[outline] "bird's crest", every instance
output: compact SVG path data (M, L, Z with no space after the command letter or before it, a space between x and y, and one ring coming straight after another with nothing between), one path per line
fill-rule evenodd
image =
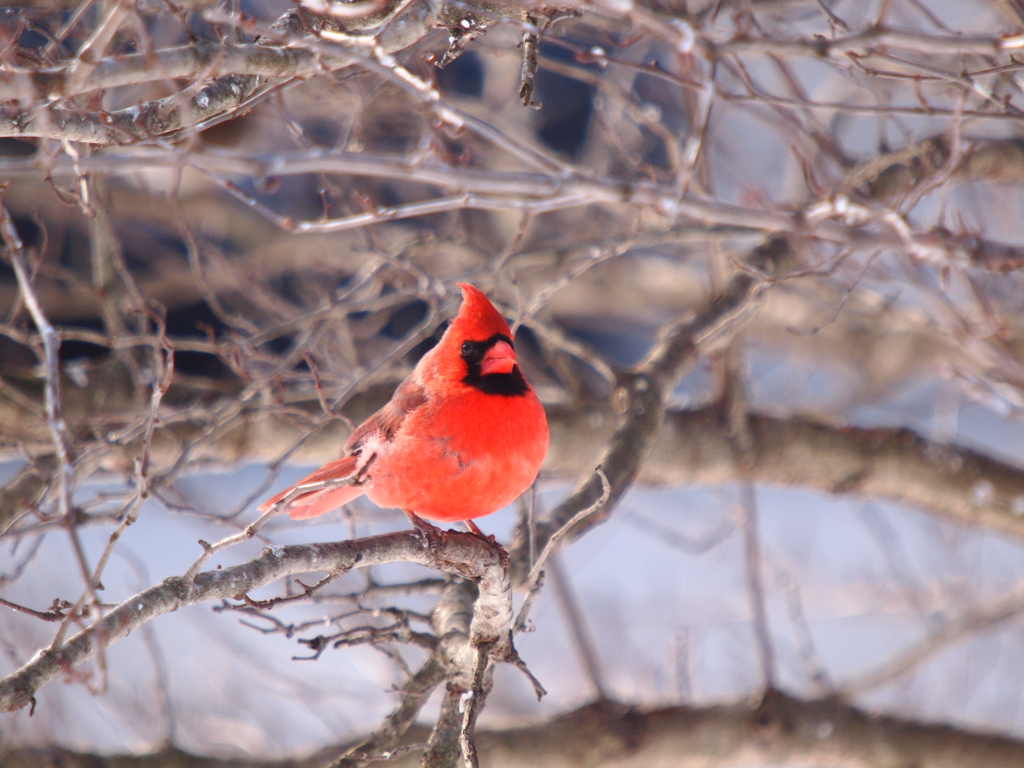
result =
M511 339L512 333L506 321L483 293L472 285L459 283L463 296L463 302L449 329L450 335L459 340L486 340L497 334L503 334Z

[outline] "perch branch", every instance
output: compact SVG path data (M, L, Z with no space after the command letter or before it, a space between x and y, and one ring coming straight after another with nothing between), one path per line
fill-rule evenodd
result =
M510 637L512 614L508 576L494 547L471 533L445 532L436 550L424 548L422 539L413 531L342 542L266 548L256 559L238 566L203 572L188 580L178 575L126 599L92 627L72 636L57 650L44 649L18 670L0 681L0 712L16 710L32 702L36 692L42 685L96 655L100 637L105 648L155 617L191 605L212 600L236 598L285 576L318 571L335 572L399 561L412 562L475 581L480 591L470 629L470 640L475 644L494 643L510 656L514 654Z

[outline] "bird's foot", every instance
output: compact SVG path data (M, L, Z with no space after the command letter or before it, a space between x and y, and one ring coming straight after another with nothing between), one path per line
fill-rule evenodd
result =
M498 542L493 534L485 535L479 527L471 520L464 520L465 524L469 527L472 532L486 541L494 548L504 569L508 569L510 560L507 550Z
M429 549L436 558L442 549L444 532L409 510L403 510L421 538L423 542L424 549Z

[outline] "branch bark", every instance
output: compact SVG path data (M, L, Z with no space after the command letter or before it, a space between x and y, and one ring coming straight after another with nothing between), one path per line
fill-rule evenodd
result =
M721 294L694 318L671 324L662 329L658 341L642 362L632 371L622 375L613 397L613 406L619 414L619 422L598 462L598 468L535 529L534 550L543 551L553 536L563 537L555 551L606 519L640 472L664 419L666 398L694 357L700 344L719 334L739 318L765 282L749 272L741 271L735 274ZM513 565L513 582L522 587L533 566L529 561L529 533L519 525L510 554ZM777 261L789 253L784 241L773 239L754 251L749 260L752 267L763 273L774 271ZM594 507L583 519L575 520L579 512Z
M980 525L1024 539L1024 469L963 446L930 441L907 429L847 427L797 415L782 417L755 413L749 415L752 463L749 470L752 482L886 499L966 525ZM651 440L650 452L634 478L642 484L671 486L718 485L735 481L737 476L727 428L717 405L669 411ZM549 406L552 445L544 470L546 477L579 477L601 461L600 450L613 436L616 415L607 404L579 404L573 407ZM237 427L225 431L221 439L199 450L196 457L226 464L242 460L273 460L303 434L303 426L275 416L246 412L237 417ZM43 452L36 467L20 474L0 494L0 530L40 496L49 483L44 474L56 466ZM178 451L198 434L193 424L176 424L155 430L152 459L157 471L173 463ZM345 437L345 426L339 421L310 440L293 460L311 464L334 458ZM359 396L346 411L356 421L386 399L386 385ZM5 408L0 394L0 426L13 437L25 414L15 406ZM129 467L135 454L131 444L123 447L123 459L118 459L114 447L103 463L110 468ZM51 446L45 423L36 425L37 450L46 451ZM66 407L64 416L74 424L75 410Z
M20 669L0 681L0 712L16 710L31 703L37 690L60 674L93 657L98 649L97 636L102 637L104 649L159 615L210 600L236 598L285 576L318 571L335 573L372 565L402 561L420 564L478 582L479 593L470 632L473 645L506 645L511 653L511 595L506 568L494 547L473 534L450 531L443 534L436 548L424 547L423 539L416 532L403 532L343 542L267 548L258 558L239 566L200 573L190 582L180 577L172 577L125 600L94 627L83 631L71 638L57 651L43 650Z
M0 107L0 136L21 137L51 137L95 145L130 144L197 125L205 120L225 114L243 105L263 82L256 76L224 76L201 89L189 98L179 94L110 112L87 112L56 108L41 108L27 113L17 107Z
M761 701L719 706L642 710L609 703L588 706L547 723L501 731L481 731L476 738L482 764L492 768L689 768L712 766L727 768L755 764L825 765L855 768L1016 768L1024 765L1024 742L943 725L929 725L866 712L837 699L803 701L774 691ZM231 761L198 757L172 750L139 757L104 757L51 750L24 749L0 755L8 768L202 768L320 768L334 748L305 759L275 762ZM420 755L410 752L386 764L399 768L420 766ZM420 741L426 736L424 728L413 728L407 738Z
M225 75L245 75L287 78L307 78L323 73L326 69L340 67L347 63L348 59L319 56L308 50L276 48L258 44L220 45L207 40L198 40L188 45L169 48L149 53L141 53L105 58L97 62L95 67L72 91L70 79L71 65L42 69L26 69L11 67L0 69L0 100L4 101L31 96L35 99L63 98L97 90L136 85L163 79L189 79L213 72Z

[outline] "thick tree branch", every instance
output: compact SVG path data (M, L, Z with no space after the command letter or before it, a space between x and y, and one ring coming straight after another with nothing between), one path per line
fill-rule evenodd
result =
M820 490L829 493L880 498L939 515L959 524L980 525L1019 537L1024 536L1024 470L964 447L928 441L908 429L839 427L796 417L787 419L755 414L748 417L752 439L750 476L755 482ZM714 485L736 481L737 474L725 425L715 407L674 413L667 419L639 479L656 484Z
M476 653L470 642L470 624L472 620L473 588L468 582L449 586L433 617L433 623L440 639L440 656L448 671L448 679L441 705L441 713L428 741L428 745L423 757L424 768L457 768L460 756L459 741L462 719L460 712L463 695L470 690L472 683L472 674Z
M43 107L26 113L17 107L0 106L0 136L23 137L50 137L96 145L129 144L198 125L202 122L229 112L243 105L263 82L261 78L254 76L231 75L216 80L189 97L179 94L110 112L85 112L67 109Z
M189 45L164 49L150 53L139 53L101 59L74 90L70 89L70 65L44 69L0 68L0 101L28 97L44 100L67 97L96 90L142 84L156 80L171 79L190 79L203 75L244 75L286 78L308 78L349 63L347 58L320 56L308 50L280 48L257 44L219 45L209 40L199 40Z
M1024 742L942 725L928 725L892 717L871 714L836 699L805 701L774 692L762 701L710 707L682 707L646 711L608 703L586 707L548 723L502 731L479 731L476 739L482 765L492 768L659 768L736 767L756 764L823 765L854 768L1018 768L1024 765ZM197 757L174 751L136 757L102 757L55 750L22 749L3 756L5 768L215 768L321 768L334 748L306 759L275 762L235 761ZM408 753L386 764L398 768L420 766L420 754ZM408 738L420 741L425 735L423 728L413 728Z
M562 546L606 519L636 478L661 427L665 412L665 399L687 366L691 364L699 345L718 335L743 315L751 299L766 284L749 272L741 271L735 274L721 294L694 318L664 327L658 341L646 357L633 371L623 375L613 398L614 409L619 412L619 423L598 463L598 468L535 529L535 549L539 551L583 510L593 506L593 510L564 535ZM511 553L515 583L520 586L531 572L532 564L528 562L528 534L521 526L517 530ZM750 256L751 266L763 272L775 271L776 261L789 252L782 240L771 240Z
M781 417L750 413L751 459L748 476L756 483L805 488L830 493L880 498L941 516L960 524L979 525L1024 538L1024 469L965 447L928 440L907 429L845 427L799 416ZM739 478L728 425L717 405L697 409L669 411L636 480L641 483L670 486L719 485L734 482ZM608 439L613 415L604 409L578 411L560 408L549 410L553 447L545 471L555 476L570 476L598 459L595 447Z
M9 711L29 705L39 688L62 673L91 658L98 650L97 635L102 636L104 647L111 645L134 629L161 614L206 601L236 598L285 576L316 571L334 573L373 565L400 561L417 563L478 582L479 595L469 634L473 644L497 644L511 655L511 594L506 570L494 547L473 534L452 531L444 533L437 549L425 548L421 537L412 531L344 542L268 548L258 558L239 566L199 573L191 583L180 577L173 577L126 600L101 620L96 627L81 632L68 640L56 651L44 650L21 668L0 681L0 711Z
M753 482L883 498L964 524L984 526L1024 538L1024 470L966 447L930 441L906 429L846 427L799 416L781 417L755 413L749 415L753 462L749 471ZM727 428L716 405L668 412L635 479L641 483L659 485L718 485L736 481L737 474ZM552 444L544 472L551 477L577 477L602 461L599 451L612 437L616 414L606 405L549 406ZM215 462L273 460L302 434L303 426L272 415L242 413L235 428L196 455ZM8 502L0 511L0 520L11 520L37 499L48 483L45 472L55 466L42 452L38 466L19 475L0 494ZM155 430L152 460L159 468L174 462L177 452L199 436L194 424L180 423ZM345 427L340 421L307 443L300 461L311 464L332 459L345 438ZM348 415L358 421L386 399L387 386L372 389L354 401ZM8 416L0 394L0 423L12 438L24 423L24 413L13 407ZM121 460L112 452L103 464L130 468L138 447L128 444ZM45 422L35 429L36 451L52 449ZM65 407L65 417L74 425L76 412Z

